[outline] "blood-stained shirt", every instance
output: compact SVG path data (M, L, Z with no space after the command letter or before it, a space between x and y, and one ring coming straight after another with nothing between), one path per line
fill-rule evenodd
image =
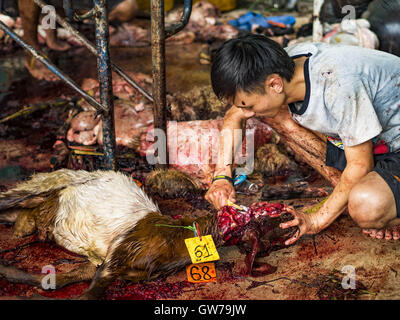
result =
M375 143L387 146L388 152L395 152L400 151L400 58L385 52L353 46L335 45L330 45L322 43L305 43L291 46L285 49L292 58L308 56L304 66L306 93L304 101L289 104L289 108L293 119L302 126L330 136L330 141L337 145L341 143L345 146L355 146L372 139Z

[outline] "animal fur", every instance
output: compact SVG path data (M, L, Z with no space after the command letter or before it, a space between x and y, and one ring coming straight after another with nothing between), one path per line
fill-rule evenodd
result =
M211 119L215 119L219 117L223 117L229 106L217 98L213 92L211 86L204 86L202 87L196 87L189 91L189 92L167 97L170 107L170 114L169 116L170 120L181 121L208 120Z
M191 225L197 220L203 234L212 234L216 244L220 246L215 215L211 215L194 219L182 218L178 220L162 215L157 206L132 179L121 173L110 171L101 171L89 172L62 169L51 173L36 174L29 180L21 183L11 190L0 194L1 211L0 216L3 220L12 221L13 216L15 220L14 232L18 236L25 236L37 230L42 239L51 239L61 246L75 253L87 256L91 265L100 266L94 275L94 268L84 264L84 271L90 274L81 275L77 270L73 271L74 276L79 275L79 279L94 279L84 298L98 298L113 280L119 277L137 282L146 279L152 279L160 275L175 271L187 264L190 260L183 239L194 236L192 231L182 228L157 227L156 224L182 225ZM21 272L12 267L4 267L0 268L0 274L9 279L16 279ZM56 280L59 287L75 281L70 274ZM21 279L27 283L40 285L40 280L25 274Z
M176 169L160 169L154 171L146 177L146 191L152 195L157 195L166 198L171 198L184 197L190 195L194 195L198 194L202 191L202 187L200 183L196 178L192 177L185 173Z
M53 229L50 236L60 245L73 252L87 256L91 262L97 265L101 264L104 260L111 242L116 238L122 235L135 226L136 222L150 212L159 212L158 207L130 178L120 173L109 171L86 172L81 170L77 171L63 169L50 173L35 174L31 179L18 185L13 189L0 195L0 209L20 208L32 210L24 213L34 216L39 232L46 232L51 224Z
M143 280L150 280L179 270L189 263L190 259L184 243L184 239L193 237L193 232L187 229L166 226L190 226L197 221L202 235L211 234L217 248L225 243L220 233L217 215L211 214L194 219L185 217L178 219L162 215L157 206L131 178L121 173L110 171L101 171L89 172L62 169L51 173L43 173L35 175L29 180L21 183L11 190L0 194L1 211L0 218L9 221L15 220L14 230L16 235L23 236L33 233L37 230L41 239L51 239L61 246L75 253L86 256L89 261L69 272L57 275L56 287L59 288L71 283L86 280L92 280L91 285L81 298L86 299L98 299L115 279L120 278L136 282ZM255 258L258 254L270 249L270 217L254 220L243 238L238 238L236 244L251 248L246 263L250 273ZM0 275L11 281L41 286L41 275L32 275L12 267L0 265ZM280 230L279 238L288 231ZM275 222L277 227L284 220Z
M255 160L255 171L262 173L266 177L273 176L277 174L282 173L286 171L294 171L297 166L295 162L290 159L286 151L279 145L272 143L267 143L262 146L257 150Z

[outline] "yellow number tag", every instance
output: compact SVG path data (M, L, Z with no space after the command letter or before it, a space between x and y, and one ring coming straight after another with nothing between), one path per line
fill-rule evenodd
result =
M211 261L218 260L220 259L216 248L211 235L202 236L201 241L199 237L185 239L185 243L189 252L191 259L193 264Z
M204 263L200 264L192 264L186 267L188 281L194 283L215 282L216 282L216 272L214 263Z

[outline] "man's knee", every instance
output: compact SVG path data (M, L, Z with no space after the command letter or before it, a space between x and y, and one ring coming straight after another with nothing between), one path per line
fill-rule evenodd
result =
M380 229L385 227L389 219L387 219L387 207L385 197L379 192L376 189L364 184L359 184L354 187L350 193L349 197L348 206L349 213L353 220L362 228L373 228Z

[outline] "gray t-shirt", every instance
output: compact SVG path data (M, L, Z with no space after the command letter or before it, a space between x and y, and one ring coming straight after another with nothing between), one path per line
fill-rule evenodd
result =
M370 140L377 141L384 141L387 145L390 152L400 151L400 58L381 51L352 46L336 45L330 45L322 43L305 43L291 46L285 49L291 57L308 56L304 68L304 72L306 84L306 95L304 101L290 104L289 108L294 120L301 125L310 129L342 140L344 146L354 146Z

